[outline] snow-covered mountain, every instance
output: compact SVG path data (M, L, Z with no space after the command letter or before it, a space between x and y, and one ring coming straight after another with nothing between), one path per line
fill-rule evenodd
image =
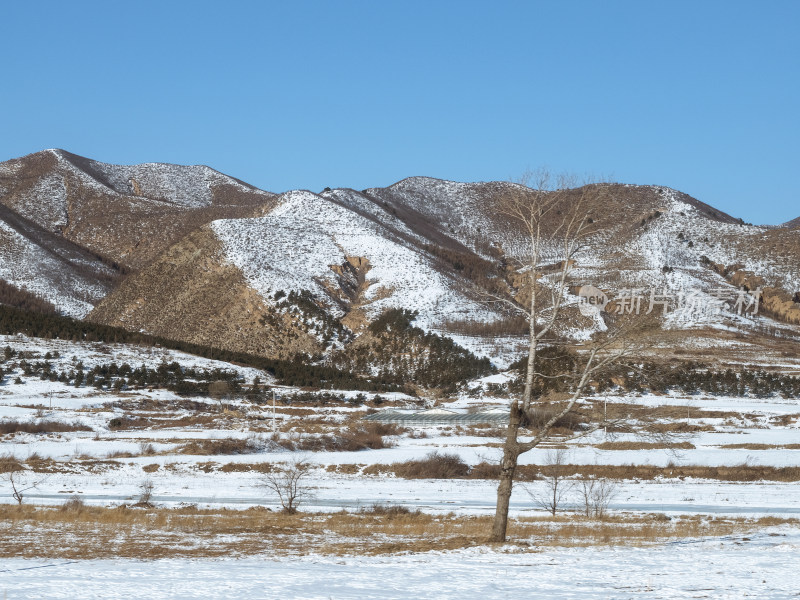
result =
M253 214L274 196L204 166L180 166L154 163L130 166L105 164L56 149L39 152L0 164L0 202L42 229L59 235L112 261L133 269L142 267L186 234L212 219Z
M52 301L63 312L135 330L274 356L338 352L357 342L369 323L390 307L418 311L417 324L426 330L448 334L475 352L496 357L513 351L515 339L508 312L485 301L499 290L513 294L520 280L512 265L525 251L523 232L497 209L507 195L531 193L521 185L501 182L460 183L415 176L385 188L287 192L276 197L205 167L163 165L113 166L54 149L0 164L0 239L6 239L0 258L0 277ZM739 331L764 331L772 320L783 328L800 322L800 228L752 226L668 187L596 184L570 192L585 202L596 230L575 263L575 286L589 283L604 290L612 300L634 290L644 297L651 291L692 294L696 306L663 319L667 329L724 335ZM743 287L763 290L761 315L737 314L733 303ZM576 312L567 334L601 328L603 323L582 317ZM56 266L66 260L75 265L73 271Z

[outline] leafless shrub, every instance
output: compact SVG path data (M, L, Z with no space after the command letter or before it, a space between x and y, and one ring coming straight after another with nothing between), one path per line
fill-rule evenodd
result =
M27 492L38 487L45 477L37 477L33 472L26 470L14 457L3 457L2 462L3 478L10 488L12 498L21 506Z
M230 385L227 381L219 380L220 381L215 381L209 384L209 395L219 403L219 407L221 411L225 409L225 402L230 396L231 390Z
M24 469L24 467L18 459L12 455L8 454L0 456L0 474L7 474L5 473L20 471Z
M394 504L387 504L375 503L367 507L364 507L359 511L363 514L381 516L385 516L389 518L401 516L414 516L422 514L418 509L414 510L402 505Z
M547 465L541 467L544 481L544 490L526 488L528 493L537 505L555 516L559 507L573 486L573 482L565 478L568 472L566 468L568 453L566 448L550 449L546 455Z
M573 410L558 418L559 414L564 407L559 404L543 404L533 406L522 415L521 421L523 425L532 429L539 429L549 422L552 418L557 417L552 427L556 436L560 431L565 435L572 435L575 431L579 431L587 427L586 418L577 411Z
M139 486L139 497L138 495L136 506L145 507L152 507L151 501L154 489L154 485L151 479L148 478L143 480Z
M140 441L139 444L139 451L141 455L149 456L155 454L155 449L152 443L144 441Z
M617 492L617 484L612 480L605 478L585 478L580 481L580 491L583 504L583 511L586 516L602 519L606 516L609 504Z
M82 498L76 495L74 495L64 502L61 507L60 506L61 511L70 512L80 512L86 507L85 503Z
M258 436L252 435L246 438L228 438L196 440L183 445L180 451L184 454L197 455L222 455L253 454L263 451L265 447L265 442Z
M352 425L338 433L290 437L273 437L273 441L285 449L292 451L310 451L314 452L329 451L359 451L367 449L380 449L393 447L394 443L385 437L400 434L403 430L394 424L370 423Z
M311 492L305 482L312 465L306 459L297 459L284 465L277 466L270 471L263 474L261 478L261 485L274 494L279 500L284 512L291 514L296 513L300 504L311 496Z

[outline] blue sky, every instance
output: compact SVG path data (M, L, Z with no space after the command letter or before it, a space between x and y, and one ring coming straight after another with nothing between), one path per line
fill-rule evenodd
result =
M268 190L381 187L415 174L464 181L509 179L537 166L631 183L669 185L751 222L776 224L800 216L797 188L800 91L800 2L672 1L451 2L443 1L125 2L8 2L3 9L0 161L54 146L110 163L162 162L208 165Z

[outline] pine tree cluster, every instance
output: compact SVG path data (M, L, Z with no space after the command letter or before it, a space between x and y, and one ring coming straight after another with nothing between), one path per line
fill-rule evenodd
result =
M431 388L436 387L448 393L455 391L459 383L492 373L494 369L488 359L477 357L457 344L450 338L422 330L412 324L418 313L402 309L388 309L368 326L372 338L371 342L336 355L332 359L334 364L340 368L363 373L375 373L381 379L404 381Z

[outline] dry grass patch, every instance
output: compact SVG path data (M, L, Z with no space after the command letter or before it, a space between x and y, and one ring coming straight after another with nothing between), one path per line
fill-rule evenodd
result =
M736 444L719 445L719 448L726 449L736 449L759 450L772 450L776 449L787 450L800 450L800 444L783 444L783 445L756 443L740 443Z
M735 482L769 481L792 482L800 481L800 467L779 467L744 464L729 466L683 465L668 465L664 467L651 465L585 465L565 464L560 467L563 477L583 479L607 479L617 481L627 480L682 479L688 478ZM399 463L370 465L362 470L363 475L378 475L393 474L398 477L410 479L427 478L446 478L497 479L499 475L499 465L483 462L466 468L466 473L461 467L455 475L451 474L444 475L433 466L429 469L419 464L426 461L408 461ZM548 465L520 465L516 472L516 480L521 481L534 481L548 476Z
M61 421L51 420L41 420L34 422L25 422L14 420L5 420L0 422L0 435L19 433L40 434L85 431L91 431L93 430L89 427L79 423L66 423Z
M313 553L336 555L372 555L462 548L484 544L491 525L491 516L432 515L395 505L374 505L357 512L285 514L257 507L246 510L202 510L192 507L173 509L117 507L111 508L86 506L79 498L72 498L61 507L42 507L0 505L0 556L34 558L120 558L153 559L172 557L232 557L252 555L286 556ZM575 515L511 519L508 541L521 547L539 546L646 545L680 539L743 534L765 527L789 523L797 526L798 521L768 517L756 520L694 516L670 519L661 515L616 514L602 520L594 520Z
M654 450L659 449L686 450L695 449L694 445L688 442L677 442L673 443L663 442L622 441L621 441L608 441L595 445L595 448L602 450Z
M369 422L353 424L336 432L317 435L294 435L286 437L275 436L271 438L274 443L290 451L309 451L314 452L337 451L358 451L368 449L380 449L394 447L395 442L387 437L400 435L407 430L392 424L387 424Z
M209 455L228 455L251 454L260 452L266 447L266 443L262 440L254 436L250 436L246 438L230 438L194 440L183 445L178 451L183 454L204 456Z
M389 465L371 465L364 470L364 474L378 474L384 472L393 472L396 476L408 479L441 479L468 478L471 468L457 454L443 453L434 450L421 459L414 459Z

